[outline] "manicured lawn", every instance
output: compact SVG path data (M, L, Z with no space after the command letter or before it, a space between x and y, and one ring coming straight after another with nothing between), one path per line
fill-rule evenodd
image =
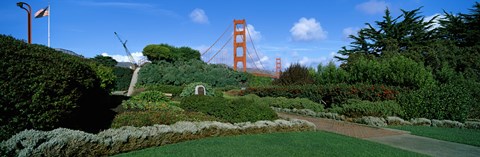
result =
M391 126L390 128L402 130L409 131L414 135L422 136L447 141L466 144L476 146L480 146L480 130L469 129L449 128L432 127L426 126Z
M378 156L422 156L424 155L403 150L372 142L345 136L326 132L296 132L294 133L281 133L237 136L227 137L217 137L185 142L158 147L151 148L118 155L119 156L203 156L207 157L214 156L269 156L274 157L283 156L287 157L298 156L352 156L359 157L363 156L367 157Z

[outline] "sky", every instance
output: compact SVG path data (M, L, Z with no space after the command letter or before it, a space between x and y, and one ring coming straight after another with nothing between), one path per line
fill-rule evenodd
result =
M127 47L137 61L142 58L141 52L146 45L164 43L178 47L186 46L199 50L202 54L211 46L213 47L202 56L202 60L212 63L224 63L233 66L233 46L232 41L227 42L229 37L233 35L233 28L232 24L234 19L246 19L248 34L247 50L251 57L247 57L248 67L256 67L266 70L273 71L275 67L275 58L281 58L283 69L294 63L299 63L306 66L315 67L319 64L327 64L343 46L348 46L351 41L347 36L355 33L367 23L373 23L382 19L385 9L389 8L393 16L401 15L400 9L411 10L422 7L421 12L426 18L441 14L445 11L452 13L468 13L474 4L475 0L337 0L333 1L319 0L269 0L257 1L253 0L233 1L208 0L204 1L193 0L43 0L23 0L32 6L32 14L50 4L51 32L51 47L67 49L89 58L99 55L111 56L118 61L128 61L124 48L113 32L117 32L123 40L128 40ZM0 33L13 36L18 39L27 40L27 12L15 5L19 1L3 0L0 3ZM48 17L32 18L32 43L47 45L48 33ZM220 52L216 57L211 59L216 52ZM212 44L218 39L217 45ZM226 43L225 49L220 48ZM225 35L221 36L226 29Z

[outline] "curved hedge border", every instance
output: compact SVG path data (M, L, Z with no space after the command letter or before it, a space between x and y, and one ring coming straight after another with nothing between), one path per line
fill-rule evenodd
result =
M261 133L298 131L310 131L315 130L315 125L307 121L294 119L292 120L258 121L254 123L237 123L233 124L208 121L204 122L178 122L172 125L158 125L143 127L133 127L129 126L116 129L109 129L97 134L91 134L80 131L61 128L49 131L25 130L15 135L8 140L0 143L0 156L104 156L156 146L160 146L183 141L215 136L222 136Z
M447 120L440 120L432 119L432 120L424 118L413 118L409 121L405 121L403 118L389 116L385 118L379 117L368 116L364 116L360 118L356 118L352 119L345 116L335 113L315 112L309 109L288 109L271 107L274 111L279 112L283 112L296 114L313 117L324 118L351 122L363 124L376 127L384 127L388 125L417 125L437 127L457 128L480 129L480 122L470 121L463 123L457 121Z

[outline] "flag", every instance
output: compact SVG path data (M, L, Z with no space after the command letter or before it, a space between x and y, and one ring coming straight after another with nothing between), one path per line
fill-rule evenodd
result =
M50 7L47 6L46 8L42 9L41 9L35 13L35 18L39 18L47 16L49 16L49 12L48 8Z

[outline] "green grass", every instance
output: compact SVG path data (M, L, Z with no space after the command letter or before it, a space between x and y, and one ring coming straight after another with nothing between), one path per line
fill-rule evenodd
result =
M283 133L263 134L225 137L217 137L185 142L169 145L141 150L118 155L118 157L127 156L203 156L207 157L214 156L270 156L274 157L283 156L287 157L298 156L353 156L357 157L388 156L423 156L423 155L364 140L354 138L327 132L296 132L292 133Z
M409 131L414 135L427 137L441 140L448 141L476 146L480 146L480 130L469 129L451 128L430 127L428 126L391 126L390 128L403 130L408 131Z

